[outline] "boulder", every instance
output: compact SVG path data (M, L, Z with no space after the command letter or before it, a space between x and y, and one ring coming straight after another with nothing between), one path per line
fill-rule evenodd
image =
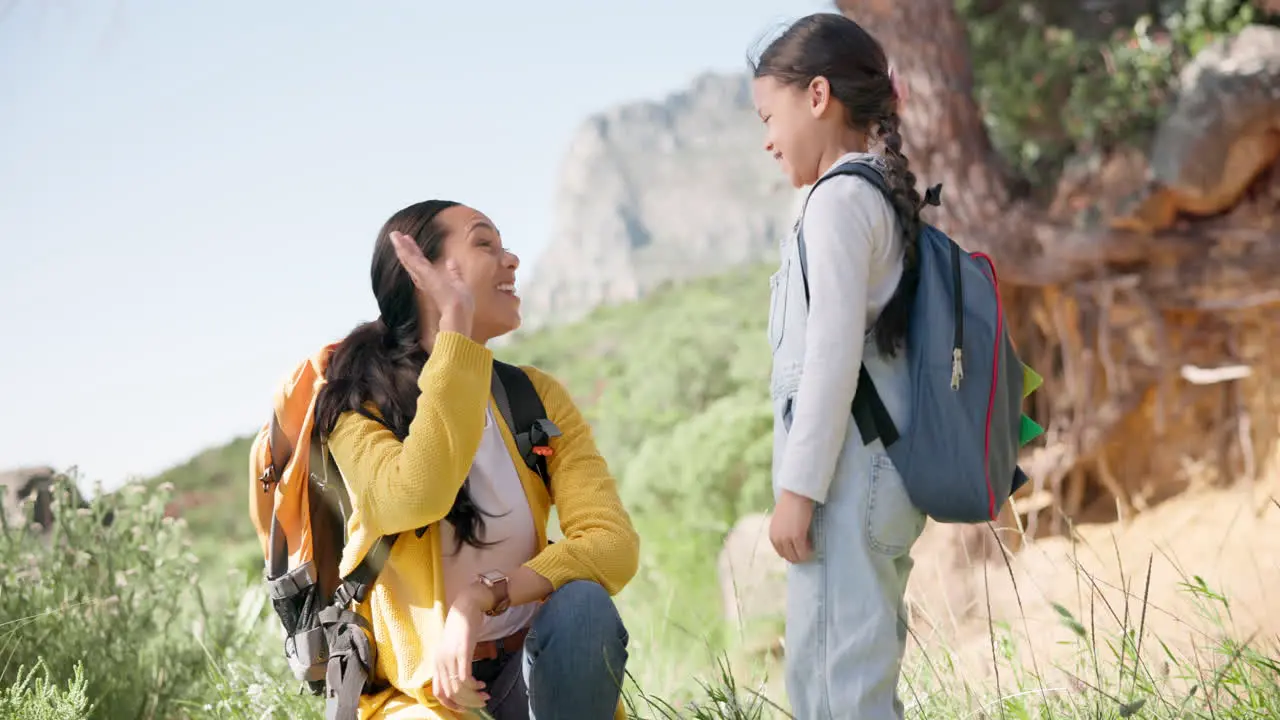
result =
M1233 36L1223 38L1207 46L1185 67L1179 77L1180 91L1174 108L1158 129L1151 155L1151 184L1133 210L1112 220L1112 227L1150 233L1172 226L1180 214L1211 216L1235 206L1252 182L1280 156L1280 28L1253 24Z
M777 554L770 543L768 535L770 515L758 513L741 517L727 535L718 560L718 578L721 591L724 618L732 625L742 627L761 621L768 622L782 618L785 610L785 585L786 563Z

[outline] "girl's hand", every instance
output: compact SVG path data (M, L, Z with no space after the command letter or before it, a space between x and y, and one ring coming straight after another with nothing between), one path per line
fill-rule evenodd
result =
M412 280L419 293L441 313L441 330L453 330L469 336L474 308L474 298L469 288L463 280L459 266L452 260L446 261L442 269L428 261L413 238L403 233L393 231L388 235L400 262Z
M464 712L469 708L484 708L490 697L483 690L486 685L473 677L471 672L476 643L475 639L483 619L484 605L471 593L464 593L455 600L446 618L440 640L435 650L433 692L443 705L456 712Z
M810 534L810 529L814 506L813 500L787 490L783 490L775 508L770 524L769 538L778 555L789 562L795 564L807 562L812 557L813 549Z

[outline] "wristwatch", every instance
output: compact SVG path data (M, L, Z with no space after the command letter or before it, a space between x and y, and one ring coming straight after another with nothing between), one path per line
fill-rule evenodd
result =
M509 608L510 602L508 584L508 577L503 573L497 570L490 570L478 575L478 580L492 591L495 598L495 602L492 608L484 613L489 616L496 616L501 614Z

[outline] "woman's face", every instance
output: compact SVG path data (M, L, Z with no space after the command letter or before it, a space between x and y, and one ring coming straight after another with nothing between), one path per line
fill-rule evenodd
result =
M478 341L486 341L513 331L521 325L520 300L515 291L515 272L519 265L519 258L504 249L500 235L494 223L482 213L463 204L445 209L437 216L437 220L446 230L440 258L436 261L442 266L445 260L454 260L474 298L473 337Z

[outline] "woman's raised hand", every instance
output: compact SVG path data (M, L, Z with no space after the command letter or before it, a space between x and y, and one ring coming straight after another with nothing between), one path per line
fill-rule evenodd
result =
M412 237L403 233L393 231L388 235L400 262L411 278L419 293L438 309L441 315L440 330L458 332L465 335L470 334L474 305L474 299L463 279L458 264L452 260L447 260L442 268L428 261Z

